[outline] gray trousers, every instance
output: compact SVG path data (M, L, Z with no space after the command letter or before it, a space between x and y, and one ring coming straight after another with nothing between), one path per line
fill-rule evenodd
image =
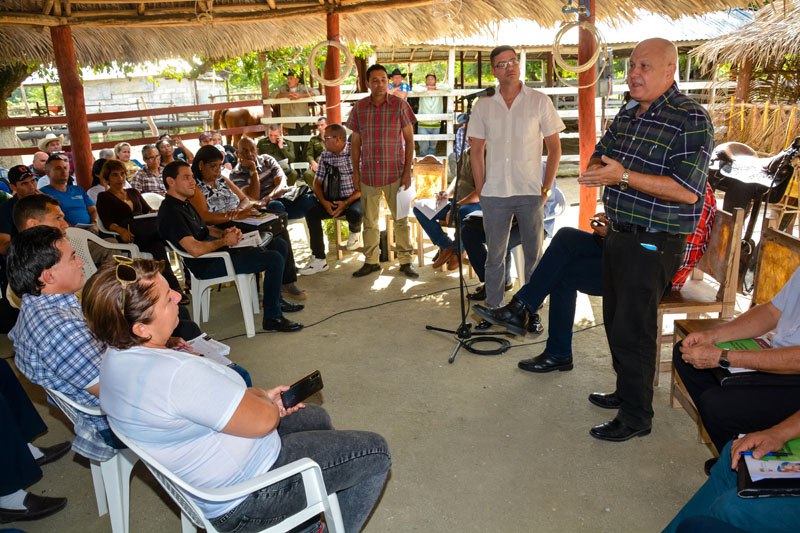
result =
M517 219L525 261L525 280L520 280L520 283L527 283L541 254L543 235L543 209L542 196L524 196L500 197L481 196L480 200L483 214L483 222L488 252L485 268L486 305L490 307L500 306L503 300L505 281L505 260L513 216Z

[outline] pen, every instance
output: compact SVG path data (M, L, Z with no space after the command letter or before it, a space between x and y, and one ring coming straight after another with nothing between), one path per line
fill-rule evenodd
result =
M763 457L786 457L790 456L790 454L785 452L769 452L763 455ZM749 451L743 451L739 452L740 456L752 456L752 450L747 450Z

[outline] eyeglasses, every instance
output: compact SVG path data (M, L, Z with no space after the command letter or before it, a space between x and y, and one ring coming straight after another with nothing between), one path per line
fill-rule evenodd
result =
M156 159L160 157L160 155L156 155L152 156L142 158L145 160L152 160Z
M503 61L495 63L494 67L498 69L504 70L510 67L516 66L520 64L520 61L517 59L511 59L513 60Z
M138 279L138 273L133 267L133 259L125 256L118 255L114 255L113 259L117 264L115 273L116 279L122 286L122 295L120 307L120 313L124 316L125 303L127 286L137 281Z

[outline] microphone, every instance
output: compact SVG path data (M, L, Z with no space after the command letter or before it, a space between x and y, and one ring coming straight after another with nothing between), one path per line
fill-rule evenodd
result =
M471 94L464 97L468 100L472 100L480 97L487 96L492 97L495 93L495 87L489 87L485 89L476 93Z

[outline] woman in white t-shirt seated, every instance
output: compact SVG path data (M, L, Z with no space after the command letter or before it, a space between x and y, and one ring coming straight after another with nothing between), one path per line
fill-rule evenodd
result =
M100 382L101 407L119 430L186 482L197 487L216 488L238 484L301 458L310 457L321 466L327 490L337 493L347 532L360 531L380 495L392 462L387 445L381 436L370 432L333 430L329 416L321 407L303 404L284 410L280 396L286 385L269 389L247 388L235 371L205 359L167 348L166 343L178 321L179 294L171 290L162 275L160 261L131 260L105 263L85 284L82 303L89 326L100 340L110 345L101 365ZM258 531L280 522L285 516L303 508L306 501L301 479L298 475L241 498L221 503L196 500L197 504L220 532ZM310 531L316 531L320 524L313 522Z

